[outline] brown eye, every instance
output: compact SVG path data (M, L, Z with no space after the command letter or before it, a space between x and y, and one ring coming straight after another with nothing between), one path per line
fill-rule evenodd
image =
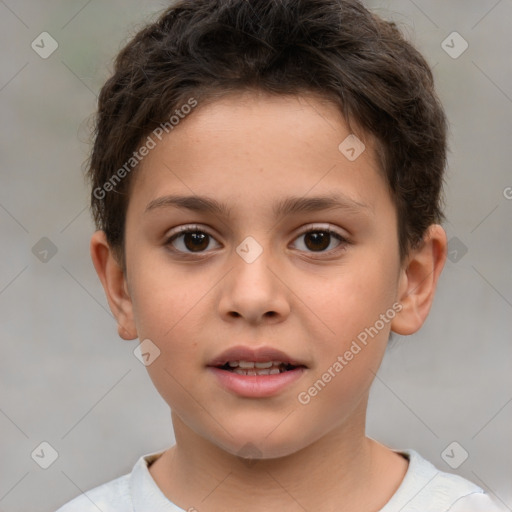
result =
M305 244L308 248L308 249L316 251L316 250L323 251L329 246L331 235L326 232L317 231L319 232L310 232L305 234Z
M305 238L301 245L304 247L297 247L301 250L312 252L328 252L348 243L346 239L336 232L329 229L325 229L313 228L300 235L297 239ZM332 243L333 239L337 242L335 246L328 249Z
M203 250L207 248L209 244L209 235L201 232L193 232L189 233L185 233L183 236L183 241L186 248L192 251L199 251Z
M214 238L203 230L189 228L180 230L180 232L173 235L167 240L167 245L171 245L176 252L191 253L200 253L205 251L209 247L211 242Z

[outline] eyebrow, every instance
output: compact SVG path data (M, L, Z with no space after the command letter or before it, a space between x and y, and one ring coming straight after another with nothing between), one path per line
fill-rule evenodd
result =
M299 197L291 196L276 202L273 207L273 212L276 218L283 217L287 215L336 209L346 210L350 213L358 213L372 210L368 205L350 198L344 195L336 194L312 197ZM145 209L145 213L159 209L172 207L186 209L200 213L209 213L229 218L231 213L231 208L215 199L204 196L189 196L167 195L155 199L149 202Z

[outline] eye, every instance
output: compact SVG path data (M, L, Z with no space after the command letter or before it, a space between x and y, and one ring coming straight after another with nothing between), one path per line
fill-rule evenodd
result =
M345 247L348 242L341 234L327 227L318 226L310 228L296 238L297 241L302 237L304 237L304 241L298 246L299 250L303 250L315 252L329 252L334 251L341 246ZM333 241L337 241L335 247L327 250Z
M203 253L212 248L210 243L216 239L210 234L202 229L198 226L182 226L166 240L166 245L171 245L173 251L186 254ZM298 240L303 236L305 241L299 244L298 250L320 253L336 251L340 246L344 247L349 243L342 235L328 227L322 226L310 228L295 239ZM328 249L332 244L334 240L337 242L334 248ZM220 247L219 243L216 247Z
M205 251L210 245L210 241L215 240L213 236L196 226L183 226L178 229L178 232L170 236L166 241L166 245L173 245L173 251L185 253L200 253Z

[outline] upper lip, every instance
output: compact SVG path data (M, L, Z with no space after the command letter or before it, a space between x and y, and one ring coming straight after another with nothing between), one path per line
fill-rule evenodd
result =
M307 367L305 363L298 359L294 358L279 350L272 347L266 346L255 348L244 346L235 346L224 351L209 362L206 366L212 366L216 367L224 365L230 361L244 361L259 362L278 361L295 366L302 366Z

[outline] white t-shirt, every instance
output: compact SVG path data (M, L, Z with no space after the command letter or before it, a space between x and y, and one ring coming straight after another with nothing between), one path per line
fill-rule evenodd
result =
M460 476L440 471L413 450L401 450L397 452L409 459L409 467L399 488L380 512L500 512L505 509L500 508L481 488ZM149 472L148 465L159 457L163 451L142 456L136 463L131 473L120 477L86 492L59 508L56 512L130 512L188 512L173 503L163 494Z

